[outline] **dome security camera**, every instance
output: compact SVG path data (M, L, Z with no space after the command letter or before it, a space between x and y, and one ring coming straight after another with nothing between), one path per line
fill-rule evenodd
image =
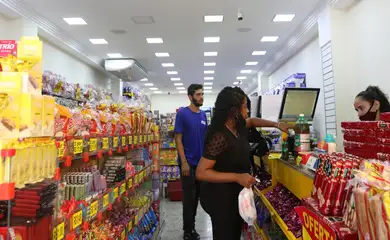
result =
M238 9L237 15L237 19L238 21L242 21L243 19L243 15L240 9Z

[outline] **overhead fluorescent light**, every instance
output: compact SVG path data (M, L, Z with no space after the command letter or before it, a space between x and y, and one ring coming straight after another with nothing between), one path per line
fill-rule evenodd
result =
M167 74L170 75L176 75L179 73L176 71L167 71Z
M174 67L174 64L172 63L162 63L162 66L165 67Z
M169 57L170 56L169 53L155 53L155 56L158 57Z
M111 58L120 58L123 56L119 53L108 53L107 56Z
M247 73L251 73L253 71L251 70L241 70L240 73L247 74Z
M204 42L207 43L216 43L220 42L220 37L204 37Z
M177 92L184 94L188 92L186 91L181 91L183 90Z
M202 88L206 90L211 90L213 88L210 86L206 86Z
M183 86L183 83L174 83L174 86Z
M93 44L108 44L108 42L104 39L89 39L89 41Z
M204 66L216 66L216 63L214 62L208 62L204 63Z
M240 76L235 79L242 80L243 80L247 78L246 76Z
M266 53L266 51L254 51L253 50L252 55L265 55Z
M80 18L64 18L62 19L70 25L87 25L86 21L84 19Z
M178 87L175 89L180 90L185 90L185 88L183 87Z
M204 82L203 86L204 85L213 85L213 82Z
M233 82L233 85L238 85L239 84L238 80L237 82Z
M214 77L204 77L204 80L214 80Z
M217 56L218 54L218 52L204 52L204 56Z
M204 74L213 74L216 72L213 70L208 70L204 71Z
M146 83L143 85L148 86L154 86L154 84L152 83Z
M153 91L158 90L158 88L154 87L150 88L149 89Z
M273 42L277 41L279 37L277 36L264 36L263 38L262 36L261 42Z
M202 92L207 93L212 93L212 90L205 90Z
M245 65L249 66L253 66L258 64L258 62L256 61L252 61L254 62L245 62L247 63Z
M273 19L273 22L289 22L293 20L295 16L295 14L276 14Z
M163 92L161 91L154 91L155 94L161 94Z
M223 17L224 19L223 15L205 15L204 18L204 22L212 23L219 22L223 22Z
M147 43L152 44L163 43L163 39L161 38L146 38Z
M147 82L149 80L146 78L144 78L139 81L143 82Z
M171 81L180 81L182 79L178 78L171 78Z

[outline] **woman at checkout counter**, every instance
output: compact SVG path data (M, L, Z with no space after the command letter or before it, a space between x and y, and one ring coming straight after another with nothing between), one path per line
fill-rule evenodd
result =
M382 92L380 88L376 86L369 86L366 90L359 93L356 97L354 103L355 110L357 111L359 119L362 121L376 121L380 120L380 113L386 112L390 112L390 104L387 95L383 92Z

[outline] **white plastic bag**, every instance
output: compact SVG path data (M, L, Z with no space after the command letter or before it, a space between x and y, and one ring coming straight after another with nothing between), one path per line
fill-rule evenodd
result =
M239 202L239 212L241 216L246 223L248 223L248 225L253 226L257 218L257 214L255 205L253 192L252 189L244 188L240 193L238 198Z

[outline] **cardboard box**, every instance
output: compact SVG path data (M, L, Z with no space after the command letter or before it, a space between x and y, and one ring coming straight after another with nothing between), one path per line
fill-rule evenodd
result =
M28 137L38 137L42 135L42 103L43 103L41 95L36 95L29 93L21 93L20 122L20 132L19 136L23 138Z
M0 138L3 139L19 138L20 118L20 113L21 95L18 93L14 93L0 92Z
M54 97L43 95L42 98L42 136L54 136L54 121L55 123L54 116L55 101Z

